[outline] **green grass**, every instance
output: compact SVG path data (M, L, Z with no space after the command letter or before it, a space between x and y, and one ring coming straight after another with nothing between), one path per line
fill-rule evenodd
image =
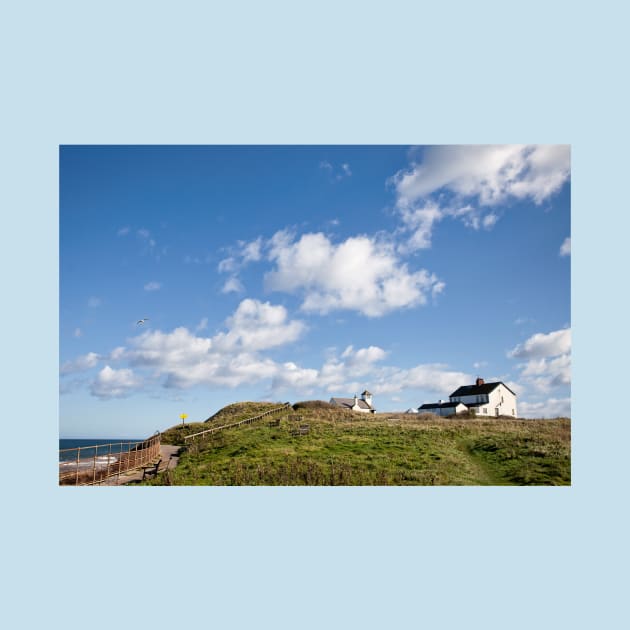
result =
M570 423L568 419L544 420L469 419L461 420L400 416L395 419L386 414L365 416L337 409L302 407L290 414L300 414L303 420L296 422L283 413L279 427L270 427L265 419L249 425L223 431L195 444L186 444L176 468L145 483L149 485L489 485L570 485ZM241 419L239 413L250 409L232 405L214 417ZM299 423L310 424L310 434L294 437L290 431ZM163 434L163 443L170 437L180 439L183 430L176 427ZM208 423L199 423L203 429L208 427Z

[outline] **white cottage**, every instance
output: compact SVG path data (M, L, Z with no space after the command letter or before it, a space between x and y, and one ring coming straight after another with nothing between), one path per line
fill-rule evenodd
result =
M479 415L490 416L500 416L498 415L517 417L517 413L516 394L506 385L502 382L497 382L487 383L481 378L477 378L474 385L461 386L449 396L450 402L463 403L466 407Z
M506 385L502 382L485 383L484 379L478 377L474 385L461 386L450 395L448 402L444 401L433 403L424 404L418 408L418 412L429 412L443 416L447 416L470 411L478 415L487 416L508 416L517 417L516 394Z
M354 398L342 398L334 397L330 399L330 404L350 410L366 413L376 413L372 403L372 394L366 389L361 395L360 400L355 393Z

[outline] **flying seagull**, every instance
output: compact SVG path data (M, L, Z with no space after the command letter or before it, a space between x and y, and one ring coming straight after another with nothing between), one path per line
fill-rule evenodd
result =
M144 318L137 321L137 325L144 325L145 322L148 321L149 318Z

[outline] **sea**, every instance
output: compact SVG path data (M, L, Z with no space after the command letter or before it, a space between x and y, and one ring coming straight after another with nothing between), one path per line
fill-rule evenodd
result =
M117 460L116 456L121 452L126 452L135 444L144 440L142 439L121 439L117 438L101 439L88 438L86 439L66 439L59 439L59 462L76 462L77 456L77 449L81 447L80 456L81 460L91 459L96 455L98 459L103 458L105 463L111 454L113 460ZM109 445L112 444L110 452Z

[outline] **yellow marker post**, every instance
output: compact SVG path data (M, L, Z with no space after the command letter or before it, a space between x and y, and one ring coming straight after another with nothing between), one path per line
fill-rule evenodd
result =
M187 414L183 413L180 416L180 417L182 420L182 425L186 424L185 423L185 419L189 416Z

